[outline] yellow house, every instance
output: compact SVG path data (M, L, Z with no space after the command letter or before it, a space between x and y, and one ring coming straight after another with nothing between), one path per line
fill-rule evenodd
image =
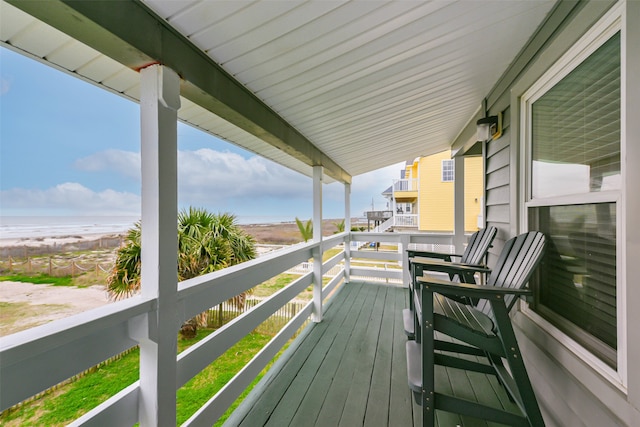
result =
M390 199L390 204L394 217L394 228L410 227L427 232L452 232L454 228L453 220L454 204L454 161L451 157L451 153L447 150L430 156L416 158L412 163L407 163L405 169L401 173L401 179L395 180L392 186L383 194ZM482 157L464 157L464 174L465 232L473 232L482 226L483 178Z

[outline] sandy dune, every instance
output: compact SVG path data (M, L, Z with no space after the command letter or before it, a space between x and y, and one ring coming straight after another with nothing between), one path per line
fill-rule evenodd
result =
M66 317L110 303L104 286L95 286L84 288L53 286L42 284L36 284L5 281L0 283L0 302L9 303L26 303L27 305L18 313L9 314L9 309L0 314L1 323L0 327L1 335L5 335L62 318Z

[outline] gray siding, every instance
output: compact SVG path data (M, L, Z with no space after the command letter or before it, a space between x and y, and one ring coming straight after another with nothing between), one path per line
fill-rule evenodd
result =
M485 165L486 175L486 188L485 192L486 210L486 218L487 226L494 226L498 229L498 233L492 247L489 252L488 264L493 265L505 242L510 237L510 224L511 220L510 215L511 171L510 162L510 139L509 130L508 128L503 131L502 137L496 141L492 141L487 145Z
M625 357L628 361L628 379L627 390L621 389L588 362L580 357L565 338L558 339L522 312L515 314L516 330L531 379L539 398L548 426L640 426L640 368L636 368L635 361L640 359L640 342L635 324L640 320L637 307L640 303L640 288L625 284L627 291L626 305L629 334ZM518 221L523 198L519 183L520 118L520 96L582 36L616 2L610 1L561 2L537 34L487 96L490 114L504 113L505 129L501 138L487 144L485 152L485 196L487 225L497 226L499 233L490 252L489 265L493 264L505 241L523 230ZM627 95L629 111L640 110L637 89L640 85L640 59L640 47L630 44L628 48L636 55L627 70ZM628 225L634 229L626 232L626 278L639 277L640 269L632 260L640 252L640 228ZM640 2L629 0L628 27L640 34ZM638 210L632 211L629 205L640 206L640 197L628 191L623 195L628 214L627 224L633 224L632 218L638 214ZM627 132L627 146L640 147L640 132ZM635 153L634 158L625 160L630 164L640 163L640 148L627 151ZM633 120L625 126L638 130L640 124Z

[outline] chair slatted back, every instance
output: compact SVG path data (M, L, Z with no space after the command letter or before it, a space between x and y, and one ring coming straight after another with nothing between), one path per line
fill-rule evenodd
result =
M545 237L543 233L536 231L531 231L517 236L506 242L501 252L497 262L487 280L487 285L517 289L523 288L528 282L536 267L541 261L545 243ZM476 308L486 314L490 315L491 310L490 305L487 301L480 301ZM505 302L509 311L516 302L516 297L511 295L506 298Z
M474 233L471 237L461 259L462 263L472 264L476 265L481 264L497 233L497 228L493 226L489 226Z

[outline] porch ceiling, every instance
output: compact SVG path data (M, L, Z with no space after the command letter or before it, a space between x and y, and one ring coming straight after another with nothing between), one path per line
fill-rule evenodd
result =
M479 107L482 101L555 4L554 0L506 1L308 1L167 1L163 0L74 2L57 0L22 2L11 0L2 1L0 36L2 44L134 100L140 99L137 69L155 61L175 67L183 78L181 120L293 169L311 176L311 165L322 164L331 178L347 182L354 176L415 157L448 149Z

